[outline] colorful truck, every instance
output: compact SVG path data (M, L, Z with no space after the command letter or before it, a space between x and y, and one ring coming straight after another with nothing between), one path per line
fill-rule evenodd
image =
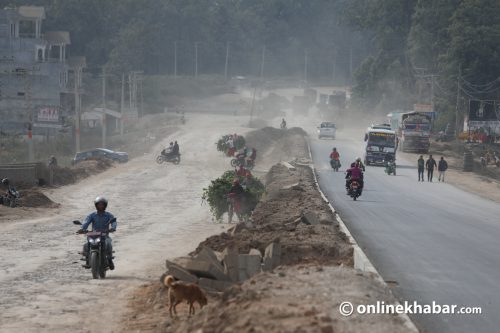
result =
M391 128L396 131L398 139L398 146L401 151L405 152L428 153L430 146L430 137L432 122L432 114L428 112L411 111L409 112L394 112L388 115L391 124Z
M395 161L396 155L396 147L397 141L396 136L396 132L388 129L380 129L369 127L365 134L365 152L364 161L365 165L376 164L384 164L389 161Z

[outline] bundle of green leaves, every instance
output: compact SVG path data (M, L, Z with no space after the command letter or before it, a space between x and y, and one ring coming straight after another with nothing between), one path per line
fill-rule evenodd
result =
M237 176L235 171L230 170L225 172L222 176L212 181L208 188L204 188L202 199L207 202L214 217L217 221L221 221L223 214L228 212L229 205L227 200L227 196L231 189L234 180L239 178L240 184L245 188L244 196L242 200L243 215L249 216L255 208L265 191L265 187L259 179L253 176L244 177L240 176Z
M218 140L217 145L217 150L224 153L224 154L228 155L229 147L228 141L232 135L224 135ZM240 135L238 135L233 141L234 146L236 150L239 150L245 147L246 142L244 137Z

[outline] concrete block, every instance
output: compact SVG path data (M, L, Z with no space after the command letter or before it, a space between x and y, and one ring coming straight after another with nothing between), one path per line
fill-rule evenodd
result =
M280 163L287 168L287 169L291 171L296 170L296 168L292 165L290 163L286 162L285 163L284 161Z
M270 271L280 265L281 255L281 244L279 243L272 243L266 247L264 256L263 261L263 270L266 271Z
M198 259L192 259L190 260L185 260L182 265L183 268L192 274L196 275L198 277L203 277L215 279L223 281L230 279L224 273L218 265L214 265L212 262Z
M259 251L259 254L240 254L238 262L238 269L239 281L244 281L261 272L262 270L262 263L261 265L262 258Z
M204 278L200 278L199 281L199 286L207 290L210 290L223 291L228 288L230 288L233 284L232 282L226 281L221 281L212 279Z
M239 280L239 267L238 263L239 259L239 254L237 248L233 247L227 247L223 252L223 257L224 273L229 277L231 281L238 282Z
M194 258L209 262L215 266L221 271L224 271L224 269L221 262L218 258L216 253L211 249L205 246L204 246L200 252Z
M198 278L194 275L190 273L186 270L180 266L175 263L171 262L167 260L167 275L171 275L175 277L176 279L187 282L192 283L196 283L198 282Z
M307 212L303 213L301 218L301 222L308 225L316 225L320 224L320 221L315 213L311 212Z
M257 255L262 257L262 253L257 249L250 249L249 254L250 255Z

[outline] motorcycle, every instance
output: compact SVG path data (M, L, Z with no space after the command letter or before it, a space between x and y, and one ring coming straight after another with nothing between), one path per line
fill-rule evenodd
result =
M396 163L392 161L389 161L385 162L385 172L387 175L391 175L391 174L395 176L396 174Z
M252 170L254 167L254 160L250 159L242 158L233 158L231 161L231 166L235 168L239 167L241 165L248 170Z
M340 161L337 159L330 159L330 164L332 168L335 172L338 172L340 167L341 167Z
M167 155L161 154L156 158L156 162L159 164L161 164L165 162L169 162L174 164L177 165L180 163L181 159L181 154L173 155Z
M109 232L81 231L81 228L77 233L81 233L86 235L87 239L88 249L87 257L81 260L85 261L90 265L83 265L87 269L91 269L93 279L97 279L99 278L104 279L106 276L106 272L109 268L109 264L108 257L106 249L106 237L108 237ZM72 221L76 225L82 225L81 221ZM117 219L110 220L110 224L114 222ZM80 254L85 255L84 252ZM114 259L113 257L110 259Z
M3 205L13 208L17 206L20 198L20 194L14 187L10 187L7 191L7 193L0 198Z
M360 195L361 197L361 184L356 180L352 180L349 187L348 194L355 202Z

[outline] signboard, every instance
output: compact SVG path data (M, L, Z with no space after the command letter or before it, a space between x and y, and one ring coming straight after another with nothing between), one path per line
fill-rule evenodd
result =
M58 129L62 129L63 126L61 124L47 123L35 123L32 125L36 128L47 128Z
M419 112L432 112L433 110L433 108L431 104L414 104L414 111Z
M495 121L499 120L496 113L495 101L470 100L469 103L469 121L478 121L482 122L487 121Z
M50 122L55 123L59 122L59 111L58 107L42 107L38 110L37 119L40 122Z

